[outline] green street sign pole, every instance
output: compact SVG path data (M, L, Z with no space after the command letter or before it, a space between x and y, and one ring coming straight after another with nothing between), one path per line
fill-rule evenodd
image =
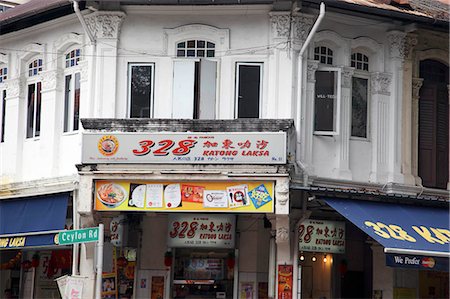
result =
M96 289L95 298L97 299L101 299L102 283L103 260L104 235L104 224L100 223L98 229L98 236L97 251L97 255L96 276Z

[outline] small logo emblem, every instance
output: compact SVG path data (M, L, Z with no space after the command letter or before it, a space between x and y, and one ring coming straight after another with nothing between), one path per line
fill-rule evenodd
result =
M101 154L105 156L110 156L114 155L117 151L119 147L119 142L117 138L115 136L111 135L106 135L101 138L100 139L98 143L98 149Z

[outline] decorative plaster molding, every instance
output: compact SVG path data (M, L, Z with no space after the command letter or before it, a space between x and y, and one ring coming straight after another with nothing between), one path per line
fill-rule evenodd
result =
M8 64L8 55L3 53L0 53L0 64L4 63L7 64Z
M354 68L346 67L345 66L342 70L342 75L341 86L344 88L351 88L352 82L352 77L354 73Z
M89 29L95 37L100 38L104 38L117 39L119 35L121 25L126 15L125 13L116 11L98 11L85 16L86 23Z
M272 38L289 38L290 36L291 22L291 15L288 13L278 13L273 12L271 13L270 14L270 19L272 31Z
M309 32L313 24L313 17L308 15L300 14L302 15L297 15L293 17L293 37L298 40L297 42L301 44L305 42Z
M412 97L418 99L419 97L420 89L423 84L424 79L422 78L412 78Z
M371 90L372 94L375 94L390 95L390 87L392 79L392 74L388 73L387 73L376 72L371 74Z
M371 38L363 36L351 40L350 42L351 46L352 49L356 49L361 48L366 49L373 54L383 51L383 46Z
M7 98L11 98L20 97L23 89L21 87L23 84L23 79L21 78L17 78L15 79L8 79L5 84L6 86L6 88Z
M315 82L315 73L318 67L319 63L318 61L314 60L308 60L307 65L307 81L313 83Z
M277 202L278 203L285 206L289 199L289 182L288 180L284 180L282 181L277 181L275 189L276 191L275 197Z
M42 78L42 90L43 92L53 90L57 87L57 80L59 76L62 72L59 70L52 70L50 71L44 71L40 73L40 75Z
M88 61L86 60L82 60L84 61L79 61L78 66L80 69L81 76L80 80L83 81L89 80L88 79L88 72L89 68L88 65Z
M418 41L416 35L408 35L404 32L398 31L392 31L387 34L389 45L389 53L391 58L408 59L411 57L412 50Z
M287 227L278 227L276 230L276 243L283 243L289 241L289 231Z
M53 44L55 50L58 51L64 51L69 47L72 45L77 44L81 46L83 43L83 35L77 33L71 32L72 33L65 34L57 39Z

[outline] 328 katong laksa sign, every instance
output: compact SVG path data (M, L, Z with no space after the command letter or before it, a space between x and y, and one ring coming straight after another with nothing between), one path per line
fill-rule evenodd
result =
M119 132L110 134L92 133L83 133L82 163L139 163L208 164L286 164L286 132L219 132L209 133L187 132L175 133L171 132L157 133L132 133Z

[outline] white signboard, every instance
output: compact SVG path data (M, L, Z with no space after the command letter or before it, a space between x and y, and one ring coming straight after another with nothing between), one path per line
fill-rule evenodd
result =
M168 230L168 247L197 247L220 248L234 248L235 242L235 215L223 215L201 214L174 214L169 215Z
M286 132L237 132L192 133L188 132L176 133L169 132L159 133L132 133L119 132L106 134L96 133L83 133L82 163L162 163L185 164L286 164Z
M118 216L113 218L110 223L110 240L111 244L117 247L121 247L122 246L123 236L123 228L125 220L125 216L124 215L120 215Z
M299 244L299 251L311 252L334 253L345 253L345 223L343 222L319 220L314 220L311 219L303 221L298 230Z

